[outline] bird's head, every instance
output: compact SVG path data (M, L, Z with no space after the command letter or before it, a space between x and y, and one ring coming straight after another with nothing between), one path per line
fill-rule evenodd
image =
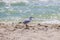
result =
M31 20L32 20L33 17L28 18Z
M34 17L29 17L32 18Z

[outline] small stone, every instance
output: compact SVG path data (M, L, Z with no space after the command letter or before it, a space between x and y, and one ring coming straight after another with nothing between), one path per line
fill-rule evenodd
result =
M49 26L44 26L47 27Z

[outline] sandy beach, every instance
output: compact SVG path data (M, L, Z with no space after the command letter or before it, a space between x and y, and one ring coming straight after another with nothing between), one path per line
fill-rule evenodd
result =
M35 24L37 23L34 24L30 23L29 25L28 23L28 28L26 30L26 26L22 23L0 23L0 40L60 40L60 24L51 24L41 23Z

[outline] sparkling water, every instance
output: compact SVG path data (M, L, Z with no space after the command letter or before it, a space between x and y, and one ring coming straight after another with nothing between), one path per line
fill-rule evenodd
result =
M16 20L17 21L21 21L25 19L25 18L29 18L31 16L35 18L33 20L37 21L48 20L60 20L60 2L58 0L57 2L53 1L48 1L48 2L36 0L35 1L31 0L28 0L28 2L22 2L24 1L20 2L15 2L13 1L12 3L12 0L11 1L11 4L10 2L6 2L2 1L0 3L0 21L12 21Z

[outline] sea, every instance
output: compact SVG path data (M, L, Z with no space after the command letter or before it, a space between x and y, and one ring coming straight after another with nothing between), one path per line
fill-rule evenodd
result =
M55 21L60 21L60 2L56 2L50 1L46 2L42 1L29 1L28 3L24 2L17 2L13 3L15 2L9 3L7 3L3 1L1 1L0 4L0 21L23 21L27 18L31 17L35 17L33 19L34 22L39 21L37 22L42 21L52 21L57 20Z

